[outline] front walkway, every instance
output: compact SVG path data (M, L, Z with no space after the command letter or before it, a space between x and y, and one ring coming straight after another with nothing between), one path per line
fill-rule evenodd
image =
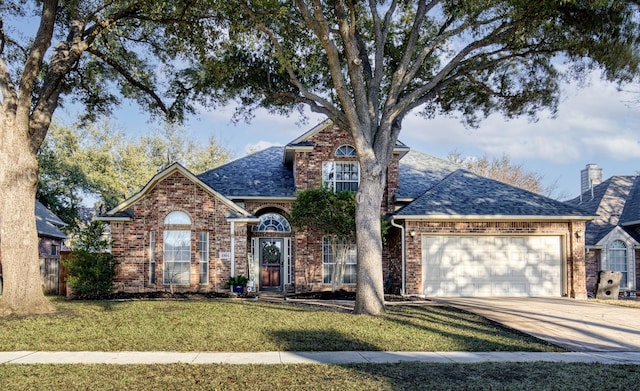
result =
M589 352L550 353L546 352L384 352L362 351L328 352L250 352L236 353L214 352L42 352L22 351L20 352L0 352L0 364L173 364L177 363L190 364L262 364L266 365L283 364L339 364L362 363L376 364L406 362L439 363L519 362L536 362L540 361L551 362L620 364L640 364L640 352L609 352L605 353Z

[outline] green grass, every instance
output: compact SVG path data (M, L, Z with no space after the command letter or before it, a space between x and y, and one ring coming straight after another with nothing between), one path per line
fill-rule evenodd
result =
M200 351L236 352L241 351L329 351L352 350L379 351L558 351L558 349L515 331L507 329L478 316L447 307L427 306L393 306L388 308L388 314L380 317L356 316L341 311L307 306L233 300L173 301L77 302L53 299L60 311L54 315L0 318L0 351L30 350L55 351Z
M0 381L4 390L50 390L54 389L75 390L194 390L198 389L217 390L417 390L425 389L448 390L634 390L640 382L640 370L637 366L571 363L503 363L457 364L403 363L399 364L317 365L145 365L0 365Z

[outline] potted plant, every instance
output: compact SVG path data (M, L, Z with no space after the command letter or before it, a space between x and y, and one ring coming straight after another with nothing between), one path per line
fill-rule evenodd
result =
M248 281L248 278L243 275L239 275L235 276L231 276L227 282L227 286L231 287L233 293L241 294L243 293Z

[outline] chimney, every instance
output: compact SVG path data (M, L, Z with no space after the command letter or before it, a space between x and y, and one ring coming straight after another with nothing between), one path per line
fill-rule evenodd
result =
M602 181L602 168L600 168L595 164L587 164L585 169L581 170L581 195L586 192L590 190L592 191L594 186L599 185Z

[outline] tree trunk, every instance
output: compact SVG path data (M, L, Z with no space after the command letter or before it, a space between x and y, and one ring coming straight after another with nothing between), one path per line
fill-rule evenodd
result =
M382 162L378 162L373 154L369 156L359 154L361 169L361 177L358 191L356 195L356 233L357 255L357 291L354 312L360 314L378 315L385 312L384 305L383 274L382 269L382 243L380 221L380 210L386 176L384 175L387 165Z
M55 312L55 307L44 297L40 274L38 240L35 221L35 203L38 167L35 154L32 150L28 135L29 131L28 117L20 121L15 115L4 113L0 119L0 187L2 191L0 199L0 252L4 285L2 297L0 301L0 315L15 314L38 314Z

